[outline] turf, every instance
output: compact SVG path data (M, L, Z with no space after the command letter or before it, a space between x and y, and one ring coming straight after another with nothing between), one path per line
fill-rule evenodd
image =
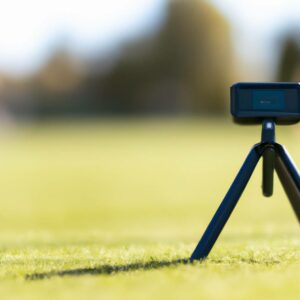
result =
M208 259L201 263L190 264L187 260L252 145L260 140L260 127L238 127L229 121L207 120L157 120L124 120L84 122L55 122L32 125L26 124L5 128L0 134L0 197L1 201L0 220L1 299L236 299L298 299L300 292L300 233L299 226L279 182L275 179L275 195L271 198L262 198L260 165L255 172L235 211ZM299 126L279 127L276 133L280 142L286 144L296 163L300 166L299 138Z

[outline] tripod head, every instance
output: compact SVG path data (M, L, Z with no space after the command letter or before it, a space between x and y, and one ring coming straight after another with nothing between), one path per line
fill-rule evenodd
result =
M262 123L261 144L262 143L274 144L275 142L275 123L273 120L269 119L264 119Z

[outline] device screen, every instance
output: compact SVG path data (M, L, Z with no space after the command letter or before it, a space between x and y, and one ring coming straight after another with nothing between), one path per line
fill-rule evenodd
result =
M299 106L298 93L297 89L277 89L279 90L271 89L261 89L263 88L255 89L247 88L243 88L238 91L236 106L236 110L240 113L245 113L249 112L254 114L259 112L264 113L272 113L276 114L280 112L285 113L294 113L299 114Z

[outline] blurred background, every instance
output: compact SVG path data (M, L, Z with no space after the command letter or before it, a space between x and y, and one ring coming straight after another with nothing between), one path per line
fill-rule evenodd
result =
M230 0L148 0L74 1L65 0L42 1L29 0L24 3L14 0L2 4L0 24L0 108L2 121L35 120L54 118L65 118L166 115L171 116L199 116L216 115L220 117L228 115L229 87L234 81L299 81L300 71L300 3L296 0L280 0L272 1L248 0L244 1Z
M67 0L23 1L11 0L1 3L0 20L0 195L1 202L0 223L2 230L33 230L68 229L97 230L103 244L103 235L110 240L125 233L127 243L131 234L142 239L164 235L164 239L185 240L195 243L235 175L251 145L260 139L260 127L239 127L231 123L229 111L229 86L236 81L300 81L300 2L296 0L109 0ZM262 198L260 190L260 172L257 171L247 193L253 200L240 206L241 212L237 216L237 231L247 230L255 224L269 230L271 225L282 231L295 221L287 202L279 185L275 197L279 203L264 202L264 209L256 210ZM300 163L298 126L278 128L279 141L288 145L296 162ZM7 239L17 240L14 234Z

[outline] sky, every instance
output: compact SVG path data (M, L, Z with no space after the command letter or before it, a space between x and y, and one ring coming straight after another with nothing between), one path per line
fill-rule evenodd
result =
M125 39L137 34L144 28L152 28L163 16L165 0L41 0L0 0L0 70L16 73L31 71L38 66L58 43L63 43L73 51L86 56L96 48L104 52L109 50Z
M133 37L142 31L153 28L163 19L166 0L45 0L41 1L33 0L22 1L18 0L0 0L1 7L0 14L0 70L12 73L22 73L31 71L38 67L58 43L65 43L76 55L88 55L95 51L102 52L109 51L129 37ZM237 54L244 59L246 65L252 67L265 65L267 69L274 65L274 60L278 54L274 49L281 33L287 28L300 25L300 0L211 0L228 19L231 23L233 38ZM262 77L266 75L262 70Z

